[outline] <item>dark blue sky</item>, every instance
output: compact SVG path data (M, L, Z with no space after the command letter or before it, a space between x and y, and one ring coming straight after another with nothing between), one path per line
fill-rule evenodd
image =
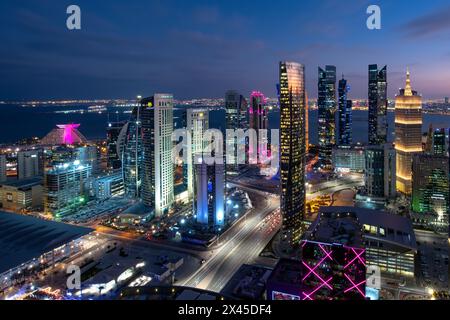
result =
M388 64L389 96L393 97L403 82L406 67L410 65L413 86L427 98L439 98L450 95L450 4L448 0L411 1L319 0L245 0L210 1L182 0L74 0L70 1L60 0L0 0L0 40L0 99L117 98L130 98L138 94L149 95L156 91L173 92L177 98L208 97L222 97L226 89L235 88L248 95L251 90L258 89L270 96L275 96L278 60L293 60L306 65L308 91L311 97L316 98L317 66L328 64L336 64L339 75L344 73L352 86L351 98L367 97L367 67L369 63ZM366 9L369 4L379 4L382 10L382 31L371 31L366 28ZM78 4L82 11L82 31L70 31L66 29L66 7L71 4Z

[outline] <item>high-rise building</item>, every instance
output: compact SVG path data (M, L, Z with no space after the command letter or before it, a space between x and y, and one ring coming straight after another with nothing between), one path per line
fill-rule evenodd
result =
M308 94L305 89L305 139L306 153L309 153L309 103Z
M436 213L440 216L449 213L449 159L447 156L437 155L432 155L420 153L413 155L412 174L412 210L419 213Z
M108 124L107 131L107 165L108 169L113 170L121 168L120 148L117 143L119 138L120 132L126 123L125 120L121 122L112 122Z
M385 144L383 145L373 145L366 147L365 154L366 161L365 178L365 186L368 197L385 198L394 198L396 194L396 169L395 171L396 161L395 150L391 144Z
M369 144L373 145L384 144L387 142L387 134L388 130L387 117L387 108L388 104L387 95L387 66L384 66L380 71L375 63L368 66L369 70L368 96L369 100L368 104L369 110Z
M74 160L78 160L83 164L88 164L91 166L92 172L94 174L99 172L100 168L100 155L97 146L93 145L88 145L83 147L75 148L74 151Z
M259 143L264 140L262 136L263 132L259 130L268 130L268 111L267 100L261 92L257 91L253 91L250 97L249 114L249 129L255 130L256 134L257 141L253 142L249 141L248 151L249 159L251 154L254 159L261 163L261 154L263 153L267 156L268 149L270 151L269 142L267 138L267 144ZM251 150L255 146L253 145L257 145L258 150ZM255 152L256 151L256 156L252 154ZM268 134L266 137L268 138Z
M412 190L411 182L412 178L412 157L414 153L422 152L422 98L416 91L411 90L410 74L408 70L407 75L405 88L400 90L400 94L396 96L395 111L395 147L397 156L396 165L396 172L397 178L396 187L398 191L406 195L410 195Z
M153 97L145 98L140 101L142 112L141 118L142 122L143 158L143 171L141 196L144 204L154 209L155 216L160 216L166 213L172 207L174 200L174 165L172 159L172 154L173 144L172 140L173 126L173 95L169 94L155 94Z
M29 150L25 151L19 151L17 154L17 175L19 180L25 179L29 179L34 177L43 175L44 168L43 151L41 150Z
M44 208L45 212L53 215L57 218L74 212L81 205L85 204L87 200L87 196L89 192L89 185L91 174L91 169L90 165L84 165L80 163L81 162L77 160L72 163L61 164L47 170L44 175Z
M434 155L443 156L447 156L448 152L446 129L444 128L438 128L433 131L432 140L432 152Z
M209 113L208 109L188 109L186 112L186 128L187 132L190 136L187 140L187 145L185 150L187 150L187 161L184 165L186 171L187 189L189 198L195 200L195 166L197 157L201 157L204 150L207 144L204 140L204 134L209 128Z
M305 168L306 164L305 159L306 148L305 143L305 121L306 117L305 94L305 69L303 65L295 62L280 62L280 68L279 72L280 82L280 161L281 183L281 198L280 203L283 220L283 233L289 242L294 244L299 242L302 231L302 223L305 213Z
M319 67L318 70L318 98L317 102L318 106L318 131L319 153L319 161L322 168L327 169L331 169L332 165L332 148L335 143L335 126L336 98L336 67L327 65L325 70Z
M203 159L202 157L197 157L195 165L196 191L196 198L194 210L196 214L196 219L199 224L217 227L223 226L225 222L225 196L224 165L216 163L208 165Z
M243 95L234 90L228 90L225 95L226 122L225 127L226 130L236 130L241 129L248 130L247 111L248 104ZM238 174L241 167L238 160L238 155L242 148L238 148L241 144L243 147L246 143L245 138L239 142L237 137L226 136L226 150L234 145L234 155L227 155L226 172L227 175L234 175ZM245 148L243 148L244 152L245 152Z
M1 155L0 153L0 182L3 182L7 180L6 163L7 163L6 159L6 155Z
M352 101L348 99L348 93L351 87L347 85L347 80L343 78L339 81L338 88L338 94L339 96L338 101L339 107L338 138L338 145L352 145Z

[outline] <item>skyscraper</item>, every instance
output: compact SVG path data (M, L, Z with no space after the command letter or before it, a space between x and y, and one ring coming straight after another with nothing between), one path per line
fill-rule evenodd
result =
M366 147L365 154L366 163L365 176L365 184L367 195L371 197L384 198L394 198L396 194L396 168L395 170L396 163L395 150L391 144L385 144L383 145L374 145Z
M19 151L17 154L17 174L19 180L23 179L27 179L43 175L44 167L43 150L28 150L26 151Z
M118 143L122 165L123 178L124 182L125 196L132 198L136 198L140 196L142 177L143 150L142 139L141 106L134 108L130 119L123 127L119 135Z
M338 100L339 108L338 139L338 145L352 145L352 101L347 99L350 88L347 84L347 80L343 78L339 81L338 90L339 98Z
M411 181L412 177L412 157L414 153L422 152L422 100L421 96L411 89L410 74L408 70L406 80L406 85L404 89L401 89L399 94L396 98L395 111L395 143L396 155L396 174L397 176L396 187L398 191L406 195L410 195L412 190Z
M267 101L265 97L261 92L257 91L253 91L250 97L249 114L249 129L255 130L257 140L254 144L249 141L248 152L249 158L255 151L257 156L253 155L253 158L259 162L260 164L262 160L260 157L263 152L267 155L267 151L271 149L268 144L268 139L266 145L261 144L258 142L262 142L263 138L264 131L259 130L268 130L268 110ZM256 143L258 150L252 150Z
M319 67L318 70L318 121L319 161L322 168L327 169L331 169L332 165L332 148L335 143L335 123L336 101L336 67L327 65L325 70Z
M368 96L369 100L368 104L369 110L369 144L374 145L383 144L387 142L387 126L388 128L387 119L387 108L388 104L387 95L387 65L380 70L376 64L373 64L369 66L369 71Z
M243 95L234 90L228 90L225 95L226 122L225 127L227 130L248 129L247 116L247 109L248 105L246 100ZM245 145L246 141L237 141L237 137L232 138L228 136L226 141L227 149L234 145L235 149L234 155L229 156L226 165L226 175L238 175L240 166L238 163L238 159L239 145ZM244 150L245 153L245 147Z
M173 145L172 141L173 125L173 96L170 94L156 94L152 97L142 99L140 102L142 110L142 128L143 156L142 199L144 204L153 208L156 216L160 216L167 212L173 204L174 198L174 165L172 161L172 151Z
M121 122L114 122L108 123L107 132L107 167L112 170L121 168L121 160L119 151L118 144L117 144L120 132L126 123L125 120Z
M280 62L280 131L280 160L281 182L281 199L280 203L283 220L283 233L290 243L294 244L299 242L302 231L302 223L305 213L305 154L306 150L305 141L305 121L306 117L305 94L305 70L303 65L295 62Z
M438 128L433 131L432 140L432 151L434 155L443 156L447 156L447 148L448 150L447 144L446 129L444 128Z
M195 210L197 222L204 225L218 227L223 226L225 221L225 194L224 165L216 163L208 165L205 161L204 163L202 156L196 159L195 167L196 189L196 193Z
M207 144L204 140L204 134L209 128L209 113L208 109L188 109L186 112L186 129L188 134L190 134L190 138L187 139L188 143L186 147L187 153L187 163L184 164L186 171L187 187L189 198L195 200L195 170L196 158L201 156Z
M449 158L446 156L432 155L420 153L413 155L412 178L412 210L419 213L437 213L441 218L444 214L448 214L449 208Z

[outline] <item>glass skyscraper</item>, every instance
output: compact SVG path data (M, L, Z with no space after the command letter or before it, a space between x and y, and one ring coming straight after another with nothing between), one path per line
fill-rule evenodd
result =
M319 160L322 168L327 169L331 169L332 165L332 149L335 142L335 123L336 101L336 67L334 66L326 65L325 70L319 67L318 70L318 123Z
M305 138L305 121L306 117L305 92L305 69L303 65L295 62L280 62L279 68L280 84L280 159L281 183L281 211L283 219L283 236L292 244L298 243L302 233L302 221L305 215L305 155L306 151Z
M343 78L339 82L338 89L338 93L339 97L338 101L339 107L338 138L338 145L352 145L352 101L347 99L350 88L347 84L347 80Z
M388 128L387 119L387 108L388 104L387 95L387 66L384 66L380 71L376 64L369 65L368 101L369 115L369 145L377 145L387 143L387 126Z

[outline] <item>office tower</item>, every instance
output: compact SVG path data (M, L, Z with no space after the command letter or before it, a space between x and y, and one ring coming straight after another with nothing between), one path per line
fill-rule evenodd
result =
M356 145L352 146L345 145L343 146L338 146L334 147L332 151L333 165L335 172L340 172L345 173L352 172L363 173L366 167L365 160L365 151L364 147L360 145Z
M142 126L143 156L142 199L144 204L154 209L155 216L159 217L167 212L173 204L174 198L174 165L172 159L172 154L173 144L172 140L173 126L173 95L169 94L156 94L152 97L142 99L140 102L142 110Z
M292 244L298 244L302 231L302 223L305 213L305 155L306 151L305 140L305 121L306 117L305 96L305 69L303 65L295 62L280 62L279 66L280 86L280 161L281 183L281 196L280 203L283 220L283 236Z
M7 180L6 163L7 163L6 158L6 156L0 154L0 182L3 182Z
M87 196L89 192L89 180L91 176L91 169L90 165L82 165L79 160L73 162L57 165L52 168L47 170L44 175L44 208L46 213L51 214L58 218L76 211L79 207L87 202Z
M130 119L123 127L119 135L118 142L122 166L122 170L124 183L125 195L131 198L138 198L140 195L142 176L143 153L142 138L141 106L134 108Z
M245 98L235 90L228 90L225 95L226 122L225 127L226 130L236 130L241 129L246 130L248 129L247 114L247 109L248 105ZM238 164L238 156L240 149L245 151L245 148L239 148L239 146L244 146L246 143L245 139L241 141L238 141L237 137L226 137L226 150L230 148L234 145L234 155L228 156L226 166L226 175L237 175L242 164Z
M249 114L249 129L255 130L256 134L257 141L253 143L249 140L248 153L248 160L252 154L254 158L258 163L262 163L262 161L266 158L268 150L270 150L268 138L269 137L268 132L264 133L264 130L268 130L268 111L267 100L261 92L257 91L253 91L250 97ZM253 150L254 145L257 145L257 150ZM262 143L264 140L266 144ZM263 157L260 156L264 153ZM256 151L256 155L254 154Z
M447 156L447 148L448 150L447 144L446 129L444 128L438 128L433 131L432 140L432 152L434 155L443 156Z
M449 97L445 97L444 100L444 102L447 106L449 103Z
M394 198L396 195L396 163L395 150L391 144L385 144L383 145L373 145L366 147L365 154L366 161L365 180L365 185L367 194L369 197L384 198Z
M411 195L411 180L412 154L422 152L422 100L421 96L411 89L410 74L408 70L406 80L406 85L404 89L401 89L399 94L396 98L395 109L395 145L397 157L396 164L396 170L397 178L396 187L398 191L406 195Z
M305 142L306 149L305 151L307 155L309 152L309 105L308 94L305 89Z
M343 78L339 81L338 90L338 94L339 96L338 101L339 107L338 138L338 145L352 145L352 101L347 99L350 88L347 84L347 80Z
M387 95L387 66L384 66L380 71L376 64L369 65L368 101L369 113L369 145L375 145L387 143L387 134L388 130L387 117L387 108L388 104Z
M38 176L42 176L44 168L43 157L43 150L29 150L27 151L19 151L17 154L17 174L19 180L24 179L29 179Z
M332 169L332 148L335 143L335 123L336 101L336 67L326 65L325 70L319 67L318 70L319 77L318 78L318 120L319 162L322 168L327 169Z
M413 155L412 174L412 210L419 213L437 213L440 218L449 211L449 158L446 156L432 155L420 153Z
M197 157L195 165L196 191L196 200L194 210L196 217L198 223L203 225L219 227L223 226L225 222L225 196L224 165L215 163L210 165L203 161L203 157Z
M195 199L195 166L197 157L201 157L204 150L207 144L204 140L204 134L209 128L209 113L208 109L188 109L186 112L186 128L187 132L190 136L187 140L187 145L185 150L187 150L187 163L183 163L186 170L187 187L189 199Z
M121 122L112 122L108 124L107 131L107 165L108 169L113 170L121 168L120 148L117 143L119 138L120 132L126 123L125 120Z

